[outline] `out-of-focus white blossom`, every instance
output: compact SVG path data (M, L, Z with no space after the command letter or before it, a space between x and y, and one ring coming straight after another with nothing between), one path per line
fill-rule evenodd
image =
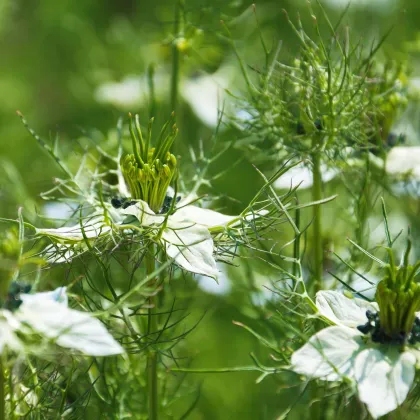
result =
M357 8L358 7L363 7L373 9L377 11L385 13L391 11L393 6L397 5L399 2L399 0L324 0L325 5L335 8L342 8L347 7L348 4L351 3L351 7Z
M26 349L24 337L39 334L45 339L53 341L59 346L79 351L84 354L94 356L107 356L123 353L121 345L114 339L101 322L90 314L69 308L67 304L68 300L65 287L61 287L51 292L45 292L32 295L22 293L19 297L22 302L18 309L14 312L4 309L0 310L0 354L7 348L18 353Z
M420 180L420 146L398 146L393 148L392 148L387 157L386 164L386 170L388 174L395 176L406 177L413 180Z
M293 353L291 361L291 368L296 372L311 378L317 378L327 381L339 381L345 378L352 380L356 383L359 398L367 407L373 418L381 417L394 410L403 403L406 398L414 380L416 368L416 358L415 353L408 345L402 352L398 346L371 342L357 327L366 323L368 319L366 314L367 310L377 313L379 309L375 301L371 303L361 299L349 299L340 293L332 291L319 291L316 297L316 304L320 315L336 325L328 327L313 335L305 345Z
M300 163L290 169L280 177L274 182L274 187L278 189L288 189L293 188L299 185L299 189L311 188L313 184L313 176L311 167L302 163ZM326 183L332 180L340 173L339 169L335 168L330 168L325 165L321 165L321 173L323 182Z

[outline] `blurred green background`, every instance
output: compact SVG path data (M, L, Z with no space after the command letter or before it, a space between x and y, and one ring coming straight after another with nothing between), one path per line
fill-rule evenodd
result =
M38 134L48 141L58 136L61 153L77 161L76 140L84 133L89 133L97 142L106 137L115 127L119 117L129 111L139 113L144 124L150 116L152 105L148 99L147 71L153 65L155 76L156 103L153 114L158 121L164 121L172 110L169 92L175 25L174 1L109 0L105 1L0 0L0 216L15 218L18 206L24 206L24 215L36 223L36 212L46 212L39 194L48 189L59 172L53 161L44 153L26 131L15 112L20 110ZM180 130L177 151L181 155L190 146L197 147L201 140L207 151L214 127L217 93L205 86L205 78L212 75L220 86L234 92L241 92L243 83L234 53L224 37L221 19L227 23L246 65L255 68L263 66L263 56L256 23L250 1L234 0L186 0L183 15L183 35L180 39L180 77L177 119ZM252 336L232 323L234 319L261 330L262 311L252 306L240 282L225 295L196 289L194 297L194 313L198 317L207 312L200 324L186 341L194 367L223 367L251 365L250 351L264 358L266 353ZM191 417L195 419L274 419L289 407L296 390L282 388L287 378L270 377L257 386L254 372L196 376L196 383L201 383L201 397ZM416 0L354 0L345 19L354 38L362 37L368 43L395 26L381 54L403 58L408 41L414 45L419 35L420 2ZM231 150L211 169L215 173L232 168L213 184L214 190L223 197L224 211L232 214L241 210L262 183L248 159L243 159L239 151ZM256 1L256 8L263 35L268 45L283 41L283 56L293 57L297 42L283 16L282 7L293 17L299 12L305 24L311 25L311 18L304 0ZM338 18L346 2L341 0L323 2L333 21ZM220 134L221 141L231 141L237 133L226 126ZM416 199L406 208L412 221L418 214ZM411 51L410 64L415 76L418 56ZM298 410L290 417L305 418L305 411ZM337 200L336 208L345 208L344 197ZM179 285L178 293L182 295L184 287L192 287L189 283ZM341 221L343 236L347 235L345 221ZM183 159L188 167L188 153ZM329 192L336 192L334 183Z

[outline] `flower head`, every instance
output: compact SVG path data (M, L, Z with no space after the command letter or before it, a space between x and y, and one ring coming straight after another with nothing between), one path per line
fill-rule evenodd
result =
M65 287L61 287L51 292L44 292L33 294L22 293L31 289L19 283L12 283L6 303L0 311L0 355L7 349L16 352L26 351L29 347L28 343L32 342L34 338L40 336L47 342L53 341L59 346L75 350L87 355L98 356L108 356L122 353L123 349L117 341L113 338L100 321L88 313L75 310L68 307L68 299Z
M313 335L305 345L293 353L291 361L291 366L294 371L310 378L317 378L328 381L337 381L347 378L356 382L358 394L361 401L365 403L372 417L377 418L394 410L403 403L409 392L415 377L416 355L416 349L408 345L402 348L400 344L395 342L376 342L369 332L364 333L360 327L373 320L371 314L380 313L380 308L377 303L356 298L352 299L346 297L340 293L332 291L319 291L316 297L316 305L321 316L333 325L328 327Z
M154 243L165 252L167 257L178 266L189 272L214 278L219 274L215 263L220 249L227 255L235 255L238 244L249 240L248 231L252 235L257 231L253 221L268 213L268 209L253 211L254 202L240 216L231 216L191 204L198 201L195 192L203 181L197 181L191 193L181 200L172 187L177 175L177 160L170 150L177 133L173 115L163 127L155 142L154 147L151 146L151 119L147 135L143 135L139 121L139 117L130 115L129 128L133 152L124 156L120 147L117 159L107 154L107 162L112 161L117 165L117 169L104 169L96 179L94 175L88 190L79 188L82 202L88 204L91 214L87 215L81 211L79 222L74 225L56 228L36 229L36 236L48 238L51 242L43 251L42 255L48 263L70 262L75 256L90 251L100 253L109 245L113 249L126 241L131 245L134 236L139 247ZM118 182L111 185L104 182L104 173L116 176ZM71 179L79 179L80 170L78 176Z

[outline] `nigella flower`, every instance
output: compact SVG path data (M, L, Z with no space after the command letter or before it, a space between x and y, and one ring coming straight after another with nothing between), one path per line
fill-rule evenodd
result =
M415 377L420 337L420 286L415 280L420 265L420 261L413 266L407 264L412 242L408 241L408 245L401 265L396 267L391 250L387 247L390 263L385 265L386 275L378 284L376 294L376 303L355 298L351 299L336 291L319 291L316 297L316 305L321 316L332 325L313 335L304 346L293 353L291 361L291 369L310 378L317 378L328 381L339 381L345 378L355 381L360 400L365 403L371 415L376 419L394 410L404 402L412 386Z
M111 335L100 321L88 313L68 308L68 299L65 287L61 287L51 292L45 292L33 294L14 293L12 289L21 290L16 288L16 284L12 284L11 290L8 301L0 311L0 354L7 350L15 352L23 352L28 347L25 338L29 340L35 336L40 336L46 340L55 342L58 346L79 351L84 354L94 356L108 356L122 353L123 349L120 345Z
M218 274L215 257L214 236L223 241L225 229L239 228L245 222L249 224L254 220L266 214L266 210L245 213L239 216L230 216L190 204L197 198L191 194L182 200L180 196L174 197L174 190L170 185L178 170L176 157L169 151L177 134L177 130L173 114L170 121L166 123L159 136L156 148L150 145L151 125L147 137L142 134L138 118L130 116L130 124L129 128L133 147L133 153L122 156L119 163L118 176L119 182L117 188L119 195L107 201L94 199L90 196L90 206L94 208L91 216L81 218L79 223L72 226L52 229L36 229L36 236L49 238L52 243L45 248L43 254L48 263L70 262L75 256L90 250L100 250L101 246L109 244L111 240L124 240L124 232L129 231L130 237L137 234L140 239L147 239L157 243L174 263L183 269L192 273L216 278Z

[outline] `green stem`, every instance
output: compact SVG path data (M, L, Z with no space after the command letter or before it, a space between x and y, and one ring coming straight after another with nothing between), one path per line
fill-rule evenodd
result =
M158 400L158 385L157 362L157 355L156 351L153 347L148 353L147 358L148 393L148 420L157 420L158 418L159 407ZM147 331L149 335L156 334L158 330L158 321L156 307L157 301L156 296L152 296L149 298L148 321ZM154 245L150 245L146 258L146 265L147 275L149 275L155 271ZM151 287L155 286L156 279L151 280Z
M158 420L158 391L157 368L157 356L156 352L151 352L148 356L148 378L149 406L148 410L149 414L148 420Z
M173 43L172 50L172 63L171 86L171 109L176 112L177 108L178 96L178 90L180 70L180 52L177 43L178 37L180 36L182 27L181 23L183 4L182 0L176 1L175 10L175 14L174 33L175 39Z
M322 289L323 265L323 248L322 225L322 220L321 204L313 205L313 248L314 246L313 258L315 282L314 281L315 291ZM313 170L313 176L312 197L313 201L318 201L322 199L322 186L321 163L321 157L319 151L315 150L312 156Z
M3 365L2 361L0 359L0 420L6 420L6 410L5 401L6 397L5 390L5 377Z
M300 235L296 235L295 237L294 248L294 257L295 261L300 261ZM295 223L298 229L300 229L300 209L296 209L295 219ZM293 276L296 276L298 272L298 266L296 262L294 262L292 270ZM297 206L299 203L299 201L297 197L296 198Z
M149 89L150 104L149 107L149 118L153 118L155 116L156 112L156 101L155 88L154 79L155 71L155 67L154 63L151 63L148 67L147 74ZM146 151L145 156L149 155L148 154L148 147L146 147Z

